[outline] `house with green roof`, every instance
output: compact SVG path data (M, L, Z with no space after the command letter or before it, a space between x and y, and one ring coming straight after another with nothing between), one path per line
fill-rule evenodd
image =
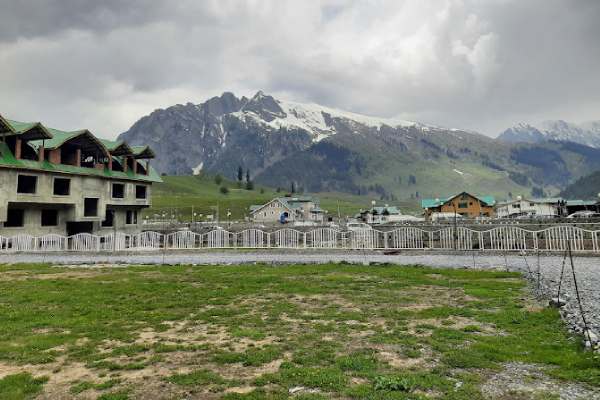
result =
M307 196L295 197L287 196L285 197L277 197L262 205L254 205L250 206L250 216L252 221L260 223L277 223L300 222L308 222L323 223L326 211L320 208L318 199Z
M495 216L494 209L496 202L494 196L482 196L471 194L466 192L462 192L448 197L435 198L431 199L422 199L421 204L425 216L429 221L436 215L446 215L455 214L467 218L490 217Z
M152 150L146 146L130 146L122 141L114 141L98 138L88 130L65 131L47 127L39 122L24 122L8 119L0 115L0 181L3 189L0 193L0 236L13 236L24 233L36 236L47 234L70 235L83 232L98 233L115 231L133 233L141 229L140 210L150 206L151 184L162 181L150 164L150 159L155 158Z

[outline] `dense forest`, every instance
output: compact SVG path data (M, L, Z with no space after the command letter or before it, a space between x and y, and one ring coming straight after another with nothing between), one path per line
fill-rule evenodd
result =
M561 194L562 197L570 199L582 199L587 200L598 199L598 195L600 194L600 171L597 171L589 175L582 177L566 188Z

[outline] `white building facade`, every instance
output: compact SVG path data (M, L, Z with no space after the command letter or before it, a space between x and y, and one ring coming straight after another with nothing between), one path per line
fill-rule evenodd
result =
M560 215L559 201L562 200L557 198L541 199L529 199L518 197L516 200L500 203L496 206L496 216L499 218L512 218L520 216L556 217Z

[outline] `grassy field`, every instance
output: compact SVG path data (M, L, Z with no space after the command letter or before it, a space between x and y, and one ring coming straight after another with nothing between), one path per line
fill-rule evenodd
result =
M5 399L156 399L433 399L557 399L556 387L573 387L588 397L600 384L600 360L580 349L580 340L568 336L556 310L541 307L527 295L524 282L518 274L389 266L356 266L334 265L190 267L62 268L42 265L0 266L0 398Z
M219 206L220 220L226 220L227 210L232 212L231 218L235 220L241 219L248 214L250 204L263 204L274 197L286 195L286 191L276 192L274 189L257 185L254 190L247 190L238 187L237 183L225 180L219 185L215 184L214 177L208 176L165 176L163 184L154 184L152 199L153 207L145 212L146 215L160 214L164 211L170 214L179 214L181 220L190 221L193 206L197 214L209 215L216 212L215 206ZM341 216L354 215L362 208L367 208L371 206L372 197L351 195L349 194L324 192L326 193L310 194L320 199L321 207L329 211L331 215L337 217L338 209ZM400 205L402 210L408 212L418 211L416 202L397 202L393 205ZM219 191L221 186L226 186L230 193L224 194Z

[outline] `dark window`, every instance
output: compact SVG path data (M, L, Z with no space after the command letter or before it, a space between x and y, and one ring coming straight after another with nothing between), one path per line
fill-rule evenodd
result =
M37 180L37 176L23 175L19 175L18 178L17 189L17 193L31 194L35 194L36 192Z
M113 227L114 225L114 221L115 211L111 209L107 209L106 212L106 216L104 221L102 221L101 226L104 227Z
M24 215L25 213L23 209L10 209L9 207L7 214L7 219L5 223L4 222L4 227L23 227L24 225Z
M46 209L41 211L41 226L57 226L58 224L58 210L48 209Z
M135 224L137 224L137 211L128 210L126 214L126 224L130 225Z
M125 185L120 183L113 183L112 186L112 197L121 199L124 198L125 189Z
M468 208L468 203L464 202L462 202L458 204L458 208Z
M147 197L147 187L142 185L136 185L136 199L146 199Z
M96 198L85 198L84 201L84 216L87 217L94 217L98 215L98 199Z
M70 179L62 178L55 178L54 181L53 187L53 191L54 195L61 196L66 196L70 194Z

